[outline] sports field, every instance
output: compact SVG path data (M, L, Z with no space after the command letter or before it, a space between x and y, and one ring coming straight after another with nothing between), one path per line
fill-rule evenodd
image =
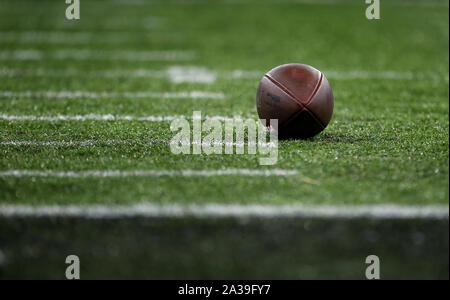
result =
M66 20L64 1L1 0L0 11L0 278L64 278L65 256L76 253L87 262L83 278L176 278L181 279L252 278L265 279L364 278L364 258L378 250L388 278L448 278L449 128L449 4L447 0L381 1L381 20L366 20L364 1L226 0L148 0L81 0L81 20ZM261 77L274 66L293 62L306 63L324 72L331 84L335 98L334 117L324 132L309 140L279 140L278 164L261 167L258 155L174 155L169 145L175 133L170 130L171 121L180 117L192 118L193 111L201 111L203 118L257 118L255 94Z

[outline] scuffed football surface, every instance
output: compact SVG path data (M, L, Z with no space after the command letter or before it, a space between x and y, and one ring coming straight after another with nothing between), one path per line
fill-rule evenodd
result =
M266 124L270 124L270 119L278 119L278 133L280 138L308 138L316 135L325 129L332 117L334 103L332 91L329 83L324 74L318 70L310 66L302 64L285 64L277 67L265 74L260 83L257 95L257 107L259 118L266 120Z

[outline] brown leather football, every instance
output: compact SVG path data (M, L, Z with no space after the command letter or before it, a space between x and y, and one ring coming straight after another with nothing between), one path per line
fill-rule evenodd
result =
M316 69L310 66L302 64L285 64L277 67L265 74L260 83L257 94L257 108L260 119L265 119L268 126L270 123L270 119L278 119L278 133L280 138L308 138L314 136L324 130L329 123L332 116L334 103L332 91L329 82L323 73Z

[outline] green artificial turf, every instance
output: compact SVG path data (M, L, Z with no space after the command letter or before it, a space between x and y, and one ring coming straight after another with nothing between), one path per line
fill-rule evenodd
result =
M20 70L18 74L0 77L0 91L63 91L128 92L151 91L155 92L198 91L223 92L225 99L126 99L119 97L91 99L0 98L0 113L6 115L44 115L107 114L141 116L191 115L194 110L201 110L203 115L242 116L256 119L255 96L260 75L275 66L290 62L307 63L328 73L335 97L335 113L329 126L321 135L306 141L280 141L279 162L271 167L260 166L255 155L174 155L167 144L172 138L168 123L125 121L45 122L0 120L0 142L17 141L98 141L94 146L22 146L0 145L0 171L17 169L73 171L84 170L198 169L246 168L250 169L275 168L298 170L300 175L292 177L235 177L187 178L177 177L104 179L0 178L0 204L66 204L155 202L160 203L262 203L357 204L380 203L417 204L448 203L449 126L448 83L448 1L383 1L381 20L369 21L364 17L365 4L348 1L309 3L290 1L241 1L168 1L134 2L125 6L118 1L83 1L80 21L68 21L64 19L65 4L61 1L2 1L0 8L0 32L17 33L17 38L0 39L1 51L40 50L46 53L63 49L104 51L104 59L88 60L57 60L49 58L36 61L0 60L0 69ZM92 75L93 71L148 69L164 70L173 65L198 66L223 74L238 70L251 71L257 75L239 79L219 75L215 83L174 83L166 78L142 78L130 76L111 78ZM191 61L160 62L113 60L107 58L113 51L135 51L166 50L190 50L197 56ZM90 42L34 40L19 39L19 32L37 31L44 36L52 31L61 31L67 35L86 32L92 35ZM346 78L341 75L352 71L412 73L413 78ZM76 74L64 76L34 76L26 73L37 69L58 71L77 70ZM112 140L126 142L122 145L107 144Z
M64 205L166 203L191 204L306 204L310 205L371 204L428 205L449 203L449 16L447 0L381 0L381 20L366 20L364 1L348 0L216 0L91 0L81 1L81 21L66 21L64 1L0 0L0 173L9 170L61 171L114 170L210 170L235 169L264 170L279 169L299 171L297 176L128 177L112 178L0 177L0 205ZM0 220L0 279L63 278L66 255L80 255L83 278L224 279L363 279L366 255L379 254L383 279L448 279L448 219L346 219L297 217L289 218L233 218L151 217L98 220L85 218L4 216ZM209 116L257 118L255 98L259 80L265 72L278 65L293 62L309 64L323 71L332 85L335 101L334 117L325 131L312 139L280 141L278 163L273 166L260 166L259 155L176 155L171 153L169 143L173 136L169 122L123 121L6 121L1 116L117 115L122 116L192 116L193 110ZM165 75L172 66L188 68L195 66L216 74L218 79L210 83L175 83ZM8 92L80 91L118 93L110 97L63 99L4 95ZM200 91L224 94L223 99L173 99L124 97L119 94L145 92L155 93ZM193 60L147 61L136 59L153 51L187 51L194 55ZM96 51L97 59L53 59L61 49L75 54ZM18 51L41 51L43 60L15 60L7 57ZM57 144L31 145L11 145L21 141ZM127 53L128 59L111 59L115 55ZM139 77L139 70L154 74Z

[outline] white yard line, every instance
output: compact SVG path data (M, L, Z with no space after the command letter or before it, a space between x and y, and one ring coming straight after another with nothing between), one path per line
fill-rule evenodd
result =
M109 140L105 141L97 140L65 141L38 141L22 140L20 141L4 141L0 142L0 146L25 147L71 147L87 147L103 145L111 146L118 145L145 145L150 146L154 144L177 145L181 143L164 141L160 142L151 141L145 142L129 140ZM203 143L195 142L184 142L180 145L193 145L216 146L220 145L235 146L239 147L252 146L275 148L277 147L277 143L265 143L261 142L255 143L227 142L215 142L211 143L201 142Z
M0 52L0 60L12 61L13 60L42 60L44 57L44 52L36 50L16 50L12 51L4 50Z
M0 205L0 217L70 217L94 219L128 218L139 217L172 217L179 218L189 216L201 218L206 217L233 217L240 218L245 217L269 218L296 217L333 219L331 218L344 219L366 218L375 219L436 219L449 220L449 205L411 206L389 205L335 205L259 205L219 204L189 205L173 204L162 205L158 204L140 204L142 205L122 206L92 205L42 206L20 205Z
M192 51L179 50L155 51L106 50L105 51L97 50L75 49L67 49L51 51L32 50L17 50L7 51L9 50L0 51L0 60L4 60L8 61L15 60L42 60L46 59L67 60L71 59L76 60L114 60L137 61L181 61L192 60L196 58L196 54Z
M123 50L109 51L87 50L68 49L64 50L57 50L49 55L49 58L61 59L64 60L68 59L83 60L115 60L138 61L164 61L191 60L195 58L194 52L181 50L162 51L127 51Z
M272 1L266 0L263 3L275 5L280 4L319 4L334 5L342 3L337 0L270 0ZM132 5L145 6L159 4L164 4L164 0L155 1L137 0L114 0L113 3L123 5L127 5L134 6ZM244 5L257 4L262 1L250 0L219 0L214 2L215 5ZM172 0L171 3L173 5L207 5L211 4L211 0Z
M174 116L142 116L112 115L109 114L105 115L94 114L82 115L66 115L48 116L44 116L28 115L24 116L0 114L0 120L15 121L44 121L48 122L69 121L135 121L158 122L170 122L174 120L181 119L192 119L192 116L186 116L182 115ZM223 121L237 119L241 119L241 117L234 117L236 118L221 116L206 116L203 118L208 119Z
M159 33L157 34L145 32L128 32L118 31L116 32L108 31L97 32L91 31L12 31L0 31L0 40L4 42L15 42L35 44L43 43L54 44L85 45L96 44L119 44L127 42L132 42L141 39L162 42L172 42L181 41L184 39L181 34L167 33Z
M264 71L250 70L244 70L238 69L236 70L224 72L222 73L224 78L231 79L250 79L248 80L257 79L261 79L265 73Z
M28 147L32 146L41 147L49 147L53 146L60 147L88 147L100 145L106 145L110 146L121 145L153 145L150 141L146 143L138 142L140 141L120 140L110 140L104 141L98 140L100 141L94 140L84 140L80 141L4 141L0 142L1 146Z
M58 31L0 31L0 40L7 42L17 42L38 43L42 42L55 43L67 43L74 44L95 42L96 35L92 33L86 32L80 32ZM97 35L99 37L101 36Z
M257 80L261 78L265 72L256 70L240 70L222 71L214 70L199 66L180 66L174 65L164 69L135 69L123 70L119 69L111 70L106 70L88 71L73 69L62 69L58 70L52 69L22 69L0 68L0 77L19 77L23 76L36 77L70 77L117 78L166 78L174 83L188 82L209 84L214 82L218 79L232 79ZM420 72L386 70L382 71L352 70L329 70L324 72L328 79L333 80L380 80L384 79L395 80L418 80L425 79L444 80L449 81L449 75L437 72L428 71ZM35 57L41 57L40 53L26 52L17 54L17 55Z
M219 74L204 67L188 66L171 66L166 69L162 70L143 69L125 70L100 70L88 72L74 69L61 70L41 69L22 69L0 68L0 77L19 77L23 76L36 77L74 77L78 76L94 78L162 78L166 78L175 83L191 82L192 83L206 83L206 84L215 82ZM230 75L224 74L224 77L231 78L242 78L249 75L239 71L228 74Z
M282 4L317 5L354 5L352 6L360 5L357 1L323 0L266 0L262 2L273 5ZM429 7L448 7L448 2L444 1L434 2L436 1L415 1L411 2L407 1L400 1L388 3L392 6L409 6L422 7L420 6ZM135 0L115 0L112 2L121 5L140 5L138 6L159 5L164 4L164 0L157 1ZM213 3L216 5L252 5L261 3L261 1L251 0L220 0ZM211 0L173 0L170 4L185 5L193 5L210 4Z
M0 177L13 177L17 178L30 177L70 178L103 178L126 177L205 177L228 176L247 176L251 177L288 176L294 176L298 175L298 171L294 170L272 169L261 170L255 169L232 169L210 170L193 170L186 169L182 170L133 170L129 171L123 170L108 170L104 171L100 170L76 171L57 171L49 170L45 171L31 170L14 170L0 171Z
M346 71L329 70L324 72L327 78L335 80L345 80L368 79L381 79L404 80L409 80L432 79L444 79L448 80L448 74L444 75L436 72L402 72L389 70L379 71L350 70Z
M225 97L223 93L219 92L192 91L170 92L154 92L150 91L138 92L103 92L81 91L0 91L0 98L36 98L59 99L82 99L115 98L135 99L142 98L176 99L222 99Z
M173 66L168 68L167 73L170 80L175 83L189 82L208 83L212 83L216 81L217 74L214 72L202 67L191 67Z

